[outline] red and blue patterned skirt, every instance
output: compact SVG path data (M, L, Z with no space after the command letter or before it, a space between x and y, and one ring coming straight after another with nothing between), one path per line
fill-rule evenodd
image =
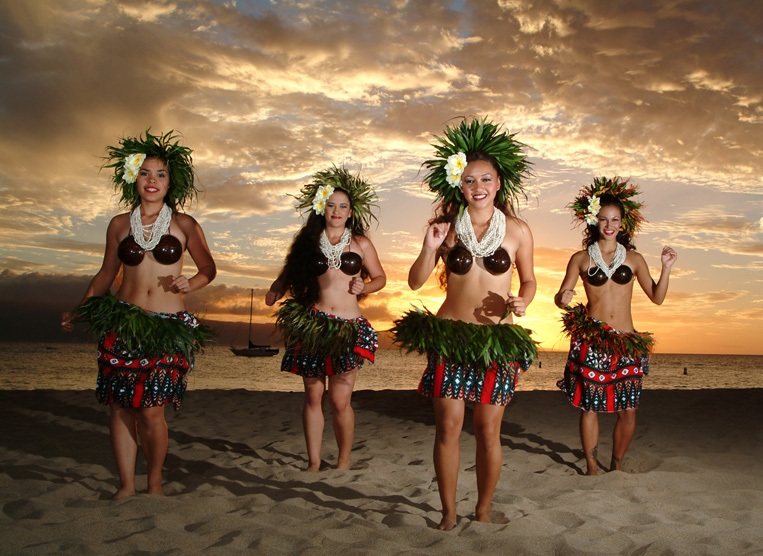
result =
M187 356L181 352L150 356L143 356L140 352L127 350L117 333L112 331L102 337L98 346L98 364L99 370L96 387L96 396L100 403L106 405L115 404L125 408L147 408L172 404L176 410L180 409L187 385L187 374L192 370L194 362L193 351ZM183 311L178 313L148 313L153 318L163 318L176 319L188 328L198 327L198 320L193 314Z
M588 320L586 338L575 330L571 330L571 343L563 378L556 383L574 406L588 412L612 413L629 409L637 409L641 399L643 377L649 373L649 351L634 348L627 350L622 348L622 341L617 349L614 342L606 341L610 335L626 335L633 341L640 339L647 343L651 341L648 333L620 333L602 322L585 316ZM601 333L598 337L590 333L592 325L601 329Z
M282 371L299 375L306 378L321 378L343 373L362 368L366 359L372 363L375 359L375 353L378 348L378 335L367 319L361 316L353 319L346 319L311 308L311 318L320 320L325 319L338 322L350 323L355 327L357 332L354 339L353 345L349 345L340 353L329 354L305 350L298 340L285 349L281 367Z
M486 371L479 369L474 365L467 365L456 362L447 361L445 357L432 353L427 353L427 360L428 364L418 387L418 392L426 397L455 399L484 404L499 405L508 405L514 395L516 385L522 370L527 370L529 366L522 366L519 361L500 365L493 363Z

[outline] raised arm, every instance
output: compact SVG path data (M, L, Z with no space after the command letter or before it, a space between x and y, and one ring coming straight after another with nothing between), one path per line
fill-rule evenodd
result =
M173 286L183 293L188 293L198 290L207 285L216 277L216 265L212 256L202 229L196 220L189 215L179 214L176 219L187 238L187 249L198 269L195 275L187 279L183 276L174 277Z
M574 289L580 274L580 258L588 255L585 251L581 251L574 254L570 259L567 266L565 276L558 292L554 297L554 302L556 306L563 309L572 301L573 297L576 293Z
M665 299L668 289L670 272L673 265L677 259L677 253L668 246L664 246L661 255L661 274L656 284L652 278L645 260L640 254L636 253L638 262L636 273L637 278L640 285L650 300L657 305L661 305Z
M521 236L515 259L519 283L519 288L516 297L509 292L508 304L512 312L517 316L524 316L527 307L533 301L537 288L537 283L534 272L534 240L529 226L524 221L517 221L521 232Z
M373 244L368 238L361 236L355 236L363 253L363 265L369 275L369 280L365 282L359 277L355 277L351 280L350 291L356 295L373 293L382 289L386 284L386 275L381 264L376 250Z
M421 252L409 271L408 281L409 287L413 290L417 290L426 282L437 262L437 252L447 236L450 227L450 223L433 223L427 229Z
M283 269L276 279L271 285L265 297L265 302L267 306L271 306L275 304L275 302L282 298L285 293L286 288L283 282Z

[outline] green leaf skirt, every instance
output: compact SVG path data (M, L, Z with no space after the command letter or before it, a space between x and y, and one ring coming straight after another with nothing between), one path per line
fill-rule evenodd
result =
M635 332L625 333L619 332L603 322L588 316L585 307L581 304L567 310L563 318L565 331L571 337L570 348L563 378L556 385L563 391L573 406L589 412L613 413L619 411L638 408L642 392L643 377L649 373L649 355L654 343L651 334Z
M588 316L585 305L579 304L574 307L568 307L562 318L565 333L573 339L579 339L587 343L596 345L599 350L615 355L638 358L649 355L654 345L654 340L652 334L647 332L620 332L603 322Z
M276 315L276 327L282 335L286 351L298 349L301 354L311 354L325 358L338 358L354 353L362 353L365 358L373 361L373 355L379 345L376 333L365 318L346 319L327 314L314 308L306 307L291 298L282 303Z
M401 319L395 320L391 331L395 341L409 352L415 351L421 354L438 354L453 364L471 366L483 373L495 365L502 367L518 362L522 368L528 368L537 355L537 343L532 339L530 330L516 324L499 324L481 325L454 320L440 318L425 309L414 309L406 313Z
M196 316L186 311L175 313L157 313L146 311L139 307L117 299L111 293L103 296L91 297L74 309L74 322L86 323L94 334L99 338L104 338L110 331L117 334L125 352L144 357L156 357L164 354L181 353L188 359L213 335L210 328L200 323Z

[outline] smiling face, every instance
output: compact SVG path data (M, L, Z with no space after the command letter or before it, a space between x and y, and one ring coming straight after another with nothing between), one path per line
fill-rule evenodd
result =
M352 215L351 205L349 196L344 192L336 189L329 197L326 203L325 211L326 227L346 227L347 221Z
M163 201L169 189L170 183L169 173L165 162L157 158L146 158L138 172L136 181L137 191L143 201Z
M599 232L600 238L607 240L616 240L617 234L621 227L622 223L622 214L620 208L612 205L606 205L601 208L597 216L597 228Z
M470 207L481 208L493 205L496 194L500 187L500 179L495 168L490 162L483 160L475 160L466 165L462 176L461 189L465 199Z

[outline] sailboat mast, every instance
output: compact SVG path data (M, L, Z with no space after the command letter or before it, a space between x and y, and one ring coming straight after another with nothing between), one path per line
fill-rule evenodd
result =
M252 344L251 337L252 318L253 310L253 288L251 289L250 298L250 308L249 329L248 338L250 346Z

